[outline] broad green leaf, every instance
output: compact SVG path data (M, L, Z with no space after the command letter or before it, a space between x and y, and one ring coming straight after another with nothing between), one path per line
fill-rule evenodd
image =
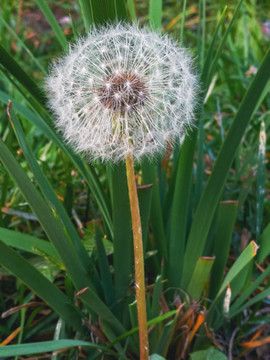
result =
M139 201L140 213L142 232L143 245L144 251L144 258L146 251L147 247L148 233L148 229L150 213L152 194L152 186L151 184L149 185L141 186L137 187L138 199Z
M135 6L134 1L136 0L127 0L127 5L130 15L132 21L136 21L137 20L136 15Z
M59 43L63 49L67 49L68 47L68 43L66 39L62 30L59 25L46 0L35 0L40 9L43 13L51 27Z
M10 357L11 356L15 356L35 354L43 352L47 353L48 352L53 352L58 350L65 349L72 347L76 347L83 346L97 349L109 354L114 357L118 359L118 354L106 348L96 344L80 340L66 339L59 339L61 340L56 340L40 342L30 343L18 345L11 345L5 346L0 348L0 356L2 357L6 356Z
M121 20L127 20L126 4L125 0L89 0L90 2L91 9L93 22L96 24L105 24L110 21Z
M175 182L175 191L173 197L173 201L171 210L171 214L169 222L170 228L170 234L168 250L169 251L168 276L170 286L179 286L181 275L183 270L184 256L189 208L193 174L193 159L195 151L196 138L192 133L191 137L187 136L180 150L179 158Z
M6 268L17 277L23 281L27 286L41 298L48 303L49 306L55 311L68 323L82 333L81 316L79 310L75 307L68 297L66 296L54 285L34 267L27 262L24 258L11 249L0 240L0 264ZM0 356L3 355L1 351L4 349L0 347Z
M161 292L163 289L162 279L162 275L158 275L155 281L152 298L151 314L151 318L157 317L160 310L160 303L159 305L160 300Z
M42 255L46 254L58 260L59 262L60 258L55 249L50 242L36 238L36 237L10 230L0 227L0 239L7 245L25 251L32 253L36 255Z
M114 303L115 299L111 273L110 272L110 268L108 260L108 258L106 254L102 240L102 237L98 228L96 226L95 231L95 237L97 250L99 266L100 274L102 283L102 287L106 301L106 302L110 307Z
M186 15L186 8L187 0L183 0L183 8L182 13L183 15L181 24L180 37L180 43L182 43L184 38L184 30Z
M153 291L152 300L150 311L147 312L149 317L152 318L157 317L160 312L161 308L160 305L161 295L162 289L163 291L162 275L158 275L156 278ZM158 343L160 337L163 332L163 325L160 323L153 328L149 334L149 345L151 350L154 351Z
M237 114L233 122L222 146L215 163L214 167L203 192L193 220L192 226L190 231L185 254L182 284L183 288L186 288L192 275L197 259L201 256L218 202L221 196L227 176L229 170L237 149L241 141L242 137L250 119L259 105L258 101L260 96L268 82L270 77L270 69L269 65L270 59L270 51L269 49L257 73L249 87L241 104Z
M215 260L215 257L202 257L198 259L189 285L187 291L191 298L192 299L199 300L199 299L202 294L208 280L211 269Z
M125 165L124 163L119 163L112 168L108 168L107 174L110 180L110 190L112 207L113 221L113 232L114 236L113 240L114 244L114 252L113 257L116 298L120 299L126 296L126 293L130 284L130 275L132 271L132 233L130 209L127 185Z
M270 222L264 230L259 239L260 249L259 247L258 256L258 263L261 264L266 258L270 253L270 240L269 242L270 236Z
M216 258L213 266L211 279L210 286L210 298L213 299L216 295L221 285L224 274L224 272L228 259L231 243L233 229L236 219L238 208L238 201L225 201L220 203L218 212L217 221L214 238L213 254Z
M162 14L162 0L150 0L149 5L149 20L150 24L154 29L158 29L161 28Z
M157 354L153 354L153 356L152 354L150 359L153 360L167 360L165 358Z
M91 25L93 21L92 16L93 16L92 11L91 4L89 0L78 0L78 4L79 4L82 16L83 19L86 32L89 30L90 26Z
M186 241L186 229L189 210L193 172L193 164L198 132L198 129L193 129L192 133L187 136L186 137L180 151L176 174L175 184L175 188L171 213L172 215L170 225L170 230L169 261L168 265L169 279L172 286L179 286L184 262L184 249ZM225 8L218 23L207 54L201 76L201 83L205 85L213 55L215 45L217 40L220 27L224 20ZM201 114L203 111L203 99L205 98L207 87L205 86L201 97L200 104L197 113L197 118L201 118ZM195 262L201 256L200 253ZM222 42L224 47L225 41Z
M150 221L152 226L152 230L154 237L152 246L154 250L158 250L158 254L159 264L162 260L162 258L167 258L167 248L165 236L165 232L162 214L161 204L157 180L156 175L156 167L154 163L147 161L143 161L141 166L143 179L144 184L153 184L152 191L152 200L150 212Z
M211 347L205 350L196 351L196 352L190 354L190 356L191 360L226 360L227 358L227 356L226 356L215 348L213 347Z

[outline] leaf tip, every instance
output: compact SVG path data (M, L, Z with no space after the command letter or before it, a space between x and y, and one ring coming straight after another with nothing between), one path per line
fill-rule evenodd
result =
M252 240L251 242L253 249L253 255L254 257L257 253L257 249L258 251L259 247L256 242Z

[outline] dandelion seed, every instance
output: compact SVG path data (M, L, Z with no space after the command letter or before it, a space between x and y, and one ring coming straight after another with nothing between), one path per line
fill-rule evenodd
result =
M137 25L120 24L105 26L92 30L88 36L70 47L69 53L52 66L50 74L46 80L50 98L48 103L56 116L55 124L65 139L69 143L78 151L83 153L89 161L94 160L98 158L115 162L125 159L128 154L132 153L134 158L138 160L144 155L151 156L165 149L168 143L175 139L182 139L193 120L197 77L192 72L192 61L186 50L177 46L169 37L152 32L145 28L140 29Z

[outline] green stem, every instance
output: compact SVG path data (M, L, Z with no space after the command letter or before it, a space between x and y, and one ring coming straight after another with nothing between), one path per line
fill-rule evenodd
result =
M137 193L134 171L133 157L131 153L126 156L126 170L128 187L131 213L133 236L134 253L135 273L135 282L137 305L138 321L139 329L140 351L140 360L147 360L149 351L148 340L147 325L147 321L145 291L144 259L143 252L142 232L138 198Z

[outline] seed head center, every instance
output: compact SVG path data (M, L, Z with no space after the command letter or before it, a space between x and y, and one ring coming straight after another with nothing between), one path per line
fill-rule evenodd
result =
M106 78L104 82L104 86L98 89L98 94L100 102L107 108L123 115L131 111L144 104L147 97L147 90L145 82L137 75L130 72L126 73L121 73L114 74Z

